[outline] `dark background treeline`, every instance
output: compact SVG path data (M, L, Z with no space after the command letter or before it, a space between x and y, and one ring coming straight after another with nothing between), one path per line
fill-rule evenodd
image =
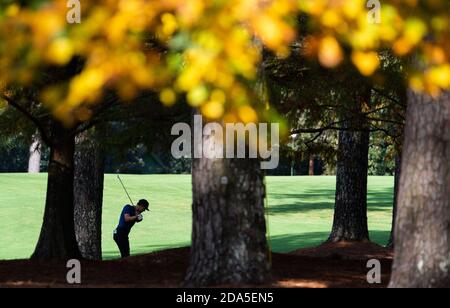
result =
M127 150L124 154L119 156L112 153L107 153L105 161L105 173L112 173L141 174L189 174L191 171L191 159L174 159L166 150L156 151L149 151L147 147L142 143ZM314 156L309 159L305 159L301 153L295 152L293 156L291 151L285 147L283 147L280 154L280 163L277 169L267 171L268 175L278 175L282 176L291 175L309 175L312 170L315 175L335 175L335 161L327 162L320 158L320 156ZM0 140L0 172L14 172L19 173L28 172L30 151L30 140L22 136L18 135ZM393 175L395 170L395 163L389 154L390 145L382 142L378 145L372 145L369 151L369 175L376 175L380 176L389 175ZM41 151L41 172L47 172L49 151L45 146ZM311 158L313 162L313 169L309 169L311 168Z

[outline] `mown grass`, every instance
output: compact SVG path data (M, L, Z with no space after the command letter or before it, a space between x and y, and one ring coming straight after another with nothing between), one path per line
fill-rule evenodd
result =
M270 242L274 252L288 252L300 248L318 245L326 239L331 229L334 203L335 177L267 177L268 199L268 214ZM151 213L146 213L143 223L135 226L130 236L132 254L140 254L165 249L189 245L191 236L191 179L189 175L123 175L122 177L133 199L146 198L150 201ZM46 183L46 174L33 175L25 174L0 174L0 259L19 259L28 258L32 253L38 239L44 210ZM372 240L380 244L385 244L388 240L391 223L393 184L393 177L369 177L369 227ZM106 175L105 181L102 235L103 255L105 259L115 258L119 256L118 250L112 239L112 230L116 227L122 206L129 202L115 175Z

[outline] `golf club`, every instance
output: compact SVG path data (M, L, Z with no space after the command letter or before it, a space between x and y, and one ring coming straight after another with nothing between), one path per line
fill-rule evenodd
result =
M131 203L131 205L135 206L134 205L134 204L128 192L121 179L119 175L117 175L117 177L119 180L123 188L129 199Z

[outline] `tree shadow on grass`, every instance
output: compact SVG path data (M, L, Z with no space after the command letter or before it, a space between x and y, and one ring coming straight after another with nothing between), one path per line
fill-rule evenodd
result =
M335 190L325 189L309 189L302 193L270 194L269 199L269 205L268 214L287 214L307 212L319 210L333 210L335 202ZM392 209L393 199L393 188L389 188L387 189L372 189L368 192L367 201L369 211L389 211ZM282 200L283 200L283 204L276 204Z
M308 233L294 234L287 234L281 235L271 236L270 240L272 249L272 251L280 253L287 253L292 252L296 250L304 248L308 248L318 246L322 244L328 239L330 232L306 232ZM380 245L385 246L387 243L390 235L390 231L373 230L369 232L371 241Z
M307 233L275 235L270 237L271 250L278 253L285 253L292 252L298 249L318 246L323 243L328 239L330 232L305 232ZM190 246L190 242L184 242L180 243L167 245L159 244L161 245L146 245L138 246L131 251L133 256L151 253L154 252L164 250ZM383 246L387 243L390 235L389 231L373 230L369 232L371 241ZM109 250L103 251L103 260L112 260L121 258L118 248L117 250Z
M136 245L135 247L131 246L131 256L135 256L147 254L159 251L178 248L190 246L190 242L182 242L178 243L165 245L164 244L152 245ZM106 250L102 252L103 260L112 260L120 258L120 253L118 248L115 250Z

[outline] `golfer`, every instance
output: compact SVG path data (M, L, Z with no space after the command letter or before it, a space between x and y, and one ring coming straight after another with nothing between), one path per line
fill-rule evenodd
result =
M131 230L135 223L140 223L143 219L142 213L149 210L149 204L147 200L143 199L138 202L136 206L126 205L123 209L120 216L118 227L114 230L114 234L113 238L116 243L117 244L121 254L121 257L124 258L130 256L129 234Z

